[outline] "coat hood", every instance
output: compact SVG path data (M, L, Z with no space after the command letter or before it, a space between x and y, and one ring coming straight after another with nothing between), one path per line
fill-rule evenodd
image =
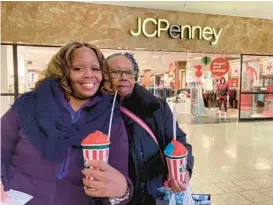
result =
M139 113L139 112L148 114L149 113L150 114L159 108L160 104L158 99L150 92L141 86L137 84L136 83L133 91L131 95L123 100L123 105L127 108L135 113Z

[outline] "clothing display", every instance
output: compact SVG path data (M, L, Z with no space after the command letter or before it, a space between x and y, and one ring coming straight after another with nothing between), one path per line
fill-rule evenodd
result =
M188 92L186 93L190 94L190 88L182 88L184 89L180 89L177 91L177 95L178 95L182 92Z
M257 101L262 102L264 102L265 98L265 95L263 94L258 94L257 97Z
M229 87L224 77L222 77L219 84L217 84L217 95L219 103L219 110L223 109L222 108L223 105L224 107L225 112L227 112L227 96L229 91Z
M153 96L155 96L164 100L167 100L165 99L173 96L173 89L169 87L160 88L156 88L152 87L147 89L149 90L147 91L149 91L155 95Z
M216 94L212 91L206 91L206 92L203 96L204 101L205 105L205 107L211 108L212 107L216 107L217 105L215 98Z
M237 90L235 89L230 89L229 92L229 103L231 108L236 109L237 107L237 102L239 101L236 100L237 96Z
M212 92L214 89L213 78L211 77L209 77L205 79L204 87L206 92Z

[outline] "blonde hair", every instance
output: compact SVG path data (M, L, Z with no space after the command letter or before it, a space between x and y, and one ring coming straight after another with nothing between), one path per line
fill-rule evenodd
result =
M102 71L103 79L100 87L103 92L113 93L112 86L109 75L108 70L108 66L104 57L102 53L96 46L86 43L74 42L72 42L62 47L52 58L49 63L47 67L42 73L38 82L36 83L35 88L37 88L43 81L44 80L48 78L55 78L59 81L60 85L63 90L66 97L67 98L71 95L72 91L72 89L70 85L70 69L74 52L79 48L86 47L94 51L98 59L101 71Z

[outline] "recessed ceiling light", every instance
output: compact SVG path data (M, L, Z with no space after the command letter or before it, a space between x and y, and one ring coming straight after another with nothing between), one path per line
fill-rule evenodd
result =
M135 50L147 50L144 48L135 48Z

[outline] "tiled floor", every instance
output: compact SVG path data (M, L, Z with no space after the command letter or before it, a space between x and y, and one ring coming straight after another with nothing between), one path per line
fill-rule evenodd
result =
M186 124L205 124L224 123L236 123L238 120L238 112L237 110L229 109L227 113L227 117L217 117L218 109L212 109L211 108L210 113L214 112L214 115L209 114L205 117L201 117L197 116L198 117L192 117L191 115L183 114L177 114L177 118L181 123ZM211 110L215 110L213 111L211 111Z
M181 127L188 135L188 141L192 144L195 157L195 163L194 172L191 183L194 193L210 193L212 197L212 205L273 205L273 121L263 122L255 122L235 123L186 125L180 121Z

